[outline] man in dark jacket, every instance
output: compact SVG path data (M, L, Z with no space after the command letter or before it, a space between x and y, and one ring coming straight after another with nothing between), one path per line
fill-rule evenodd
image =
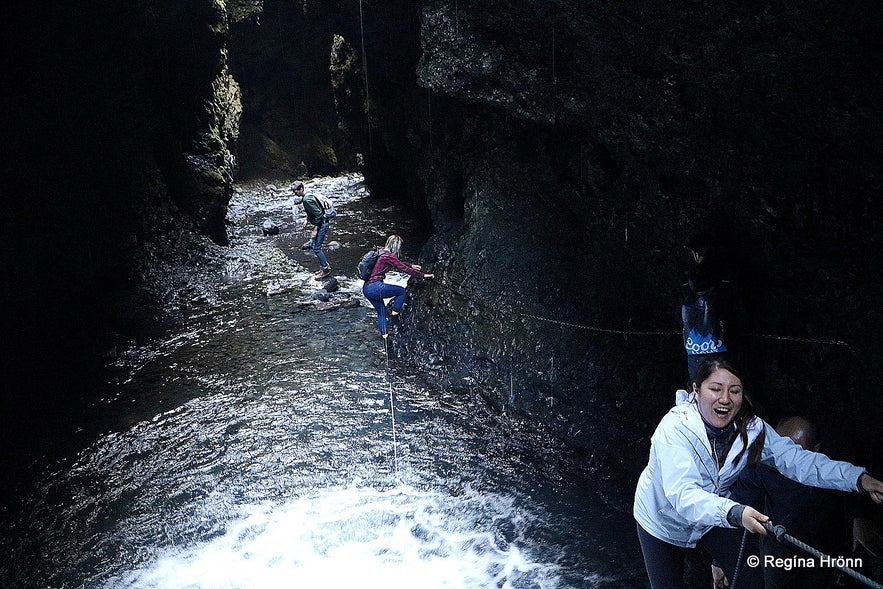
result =
M330 219L325 217L325 211L315 194L304 194L305 190L303 182L297 182L292 185L294 196L293 205L302 204L306 214L304 229L309 225L313 226L309 243L320 265L320 270L313 275L317 280L331 275L331 267L322 248L323 243L330 226Z
M799 539L829 555L835 556L842 555L846 546L846 532L842 498L837 492L806 486L787 478L771 467L760 464L753 468L746 468L733 488L732 497L736 500L763 510L775 524L783 525L791 536ZM807 558L807 554L769 536L761 538L761 555L765 589L801 589L809 587L820 589L833 586L836 571L833 567L815 566L765 566L768 558L789 562L796 556ZM782 437L789 437L804 449L818 451L819 446L815 425L804 417L790 417L778 423L776 430Z

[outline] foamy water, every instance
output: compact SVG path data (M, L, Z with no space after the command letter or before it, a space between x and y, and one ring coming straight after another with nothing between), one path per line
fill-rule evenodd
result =
M560 586L558 566L531 555L523 536L525 527L535 514L522 513L511 498L467 490L457 498L401 487L383 492L362 488L331 489L278 505L251 506L247 515L231 524L222 536L204 544L162 554L154 565L109 582L106 587L189 589L270 589L296 587L434 588L467 587L481 588L524 587L552 588Z

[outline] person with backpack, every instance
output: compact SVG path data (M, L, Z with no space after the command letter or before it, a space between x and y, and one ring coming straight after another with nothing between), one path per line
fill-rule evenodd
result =
M423 273L420 266L409 264L398 259L402 245L402 238L397 235L391 235L387 240L385 246L377 250L378 254L370 271L365 267L371 257L368 253L360 264L359 273L368 275L363 288L363 293L378 313L378 327L381 335L385 340L388 336L388 325L387 312L384 299L393 297L393 309L391 313L393 317L399 315L403 307L406 295L406 289L401 286L384 283L386 272L396 270L417 278L434 278L433 274Z
M320 270L312 275L316 279L324 278L331 275L331 267L322 248L323 243L329 229L331 219L337 215L329 198L314 194L304 194L305 190L303 182L298 181L291 186L294 193L293 205L303 204L306 215L304 229L309 225L313 226L309 243L320 265Z
M697 368L705 361L721 358L739 362L735 353L739 347L741 314L733 283L724 276L723 270L724 262L716 253L709 237L698 233L689 240L688 247L695 263L682 288L682 300L681 311L683 330L683 341L687 357L689 383L695 381Z

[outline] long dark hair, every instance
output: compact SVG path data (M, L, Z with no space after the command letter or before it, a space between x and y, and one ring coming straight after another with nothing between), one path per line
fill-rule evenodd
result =
M748 465L751 466L759 462L765 441L765 427L763 427L754 442L748 448L748 426L757 415L754 403L745 391L744 381L739 370L729 361L723 358L716 358L704 361L697 370L694 385L698 391L702 383L710 377L712 373L719 369L726 370L738 378L743 383L742 404L740 410L733 421L743 444L742 450L734 457L732 464L737 464L747 449L748 453Z

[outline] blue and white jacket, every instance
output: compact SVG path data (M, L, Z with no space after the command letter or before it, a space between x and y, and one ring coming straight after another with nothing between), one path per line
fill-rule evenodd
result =
M718 469L705 427L692 393L680 389L676 394L676 404L661 421L652 437L649 461L638 481L633 512L638 524L647 532L658 539L682 547L694 547L699 539L713 527L734 527L727 522L727 512L738 503L729 499L730 488L746 465L748 452L744 452L736 466L731 462L743 447L741 437L736 438L722 467ZM773 467L788 478L810 486L845 491L858 491L858 479L866 471L847 462L832 460L822 454L805 450L788 438L779 436L774 429L757 417L748 426L748 446L756 439L763 427L767 430L760 462Z

